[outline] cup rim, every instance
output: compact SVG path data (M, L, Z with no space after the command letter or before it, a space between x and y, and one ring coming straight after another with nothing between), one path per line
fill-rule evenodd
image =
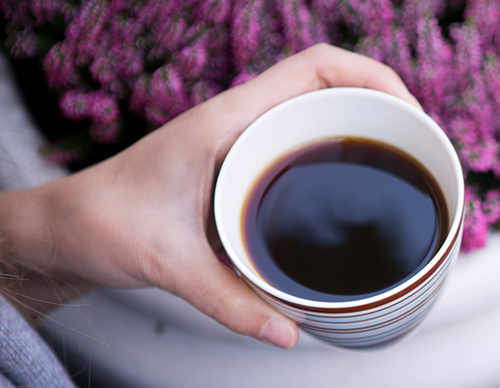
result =
M370 89L353 87L339 87L318 90L302 94L287 100L277 105L265 112L249 125L237 139L226 156L220 170L216 185L214 199L214 210L217 229L222 243L231 261L242 276L249 282L278 302L306 310L337 311L353 312L376 307L390 302L403 296L423 283L448 259L452 256L451 254L460 236L463 223L465 203L464 182L462 168L455 150L445 133L431 117L406 101L387 93ZM220 199L220 181L224 179L225 172L231 162L232 156L244 141L248 133L268 116L274 114L290 105L320 94L344 96L366 96L380 100L384 100L411 115L416 116L435 132L444 148L450 158L458 188L458 193L456 207L452 211L453 216L447 237L438 251L425 267L409 279L397 286L379 294L357 300L330 302L310 300L291 295L277 289L255 274L243 263L235 252L225 232L225 226L221 223L223 203Z

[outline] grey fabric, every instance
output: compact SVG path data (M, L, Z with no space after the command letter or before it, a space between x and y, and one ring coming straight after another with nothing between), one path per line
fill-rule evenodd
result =
M0 373L0 388L10 388L15 386L11 383L11 381L7 379L7 377Z
M75 387L51 350L36 331L31 327L17 311L4 297L0 294L0 388L7 387L56 388L71 388Z

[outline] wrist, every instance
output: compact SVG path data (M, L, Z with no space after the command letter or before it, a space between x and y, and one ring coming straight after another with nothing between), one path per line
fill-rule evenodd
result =
M15 267L21 266L40 271L45 270L50 258L54 259L54 238L53 228L47 212L47 203L50 199L35 189L30 190L5 192L0 192L0 237L3 241L2 247L3 255L2 261L6 265Z
M65 225L58 225L60 216L56 209L64 205L63 197L58 194L57 186L51 184L30 190L14 192L0 192L0 292L9 298L14 305L29 321L33 322L40 314L57 305L93 289L95 285L71 274L64 269L64 265L59 258L60 243L56 240L61 238L60 228Z

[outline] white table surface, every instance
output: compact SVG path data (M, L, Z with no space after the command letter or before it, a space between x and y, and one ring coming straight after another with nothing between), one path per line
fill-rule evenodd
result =
M116 382L109 386L150 388L203 387L369 387L500 388L500 235L496 234L490 237L486 248L467 255L461 254L439 301L416 333L406 340L387 349L362 353L345 352L329 347L302 333L297 347L290 351L281 350L235 334L206 317L178 298L154 289L126 291L102 290L92 293L69 305L57 308L42 323L69 352L88 360L96 377L105 375ZM0 184L7 189L33 186L66 174L65 169L46 163L36 155L36 150L43 141L19 97L4 57L0 56Z

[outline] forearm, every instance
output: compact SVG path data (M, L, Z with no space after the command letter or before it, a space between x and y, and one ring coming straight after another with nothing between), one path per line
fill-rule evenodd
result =
M30 321L34 321L39 314L43 314L50 308L95 287L62 270L58 258L58 222L53 210L54 203L58 201L50 192L50 188L43 188L16 192L0 192L0 291L10 299L14 304Z

